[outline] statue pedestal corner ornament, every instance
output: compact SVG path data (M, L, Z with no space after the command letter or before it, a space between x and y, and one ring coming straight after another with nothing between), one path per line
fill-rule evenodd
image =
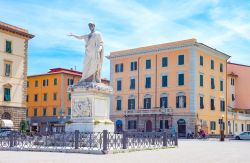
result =
M68 91L71 93L71 118L70 123L65 123L65 132L72 132L78 130L81 132L102 132L103 130L107 130L110 132L114 132L114 123L109 119L110 111L110 101L112 93L112 87L106 85L102 83L89 82L80 81L78 84L71 86Z

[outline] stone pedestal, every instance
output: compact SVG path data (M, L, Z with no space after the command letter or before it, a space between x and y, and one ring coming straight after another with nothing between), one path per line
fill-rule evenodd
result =
M106 85L102 83L84 82L79 82L78 84L73 86L68 89L71 94L71 117L70 121L66 123L65 132L72 132L78 130L81 132L102 132L103 130L107 130L110 132L114 132L114 123L109 119L110 111L110 101L112 93L112 87Z

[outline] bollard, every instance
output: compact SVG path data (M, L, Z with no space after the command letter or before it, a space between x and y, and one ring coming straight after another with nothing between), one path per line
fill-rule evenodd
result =
M179 136L175 135L175 146L178 146L178 137Z
M167 145L167 132L164 132L163 135L163 146L166 147Z
M75 149L79 149L79 130L75 130Z
M105 154L107 154L108 148L108 131L107 130L103 130L103 148L102 152Z
M10 132L10 136L9 139L10 143L10 147L13 147L14 145L14 141L13 132Z
M123 131L123 140L122 138L123 149L127 149L127 135L125 131Z

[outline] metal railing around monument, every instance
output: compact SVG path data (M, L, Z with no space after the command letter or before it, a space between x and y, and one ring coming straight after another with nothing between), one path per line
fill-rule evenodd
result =
M0 136L0 150L15 151L26 151L59 152L78 153L82 153L105 154L111 152L118 152L124 150L138 150L160 148L169 147L173 147L178 146L178 140L176 136L173 136L165 132L126 132L120 133L108 132L106 129L102 132L81 132L77 131L69 133L65 133L45 135L31 135L12 133L7 136Z

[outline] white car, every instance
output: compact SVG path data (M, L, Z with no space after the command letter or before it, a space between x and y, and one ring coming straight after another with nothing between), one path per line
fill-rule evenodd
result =
M250 140L250 132L243 132L240 134L235 136L236 141L237 140L242 140L240 139L245 140Z

